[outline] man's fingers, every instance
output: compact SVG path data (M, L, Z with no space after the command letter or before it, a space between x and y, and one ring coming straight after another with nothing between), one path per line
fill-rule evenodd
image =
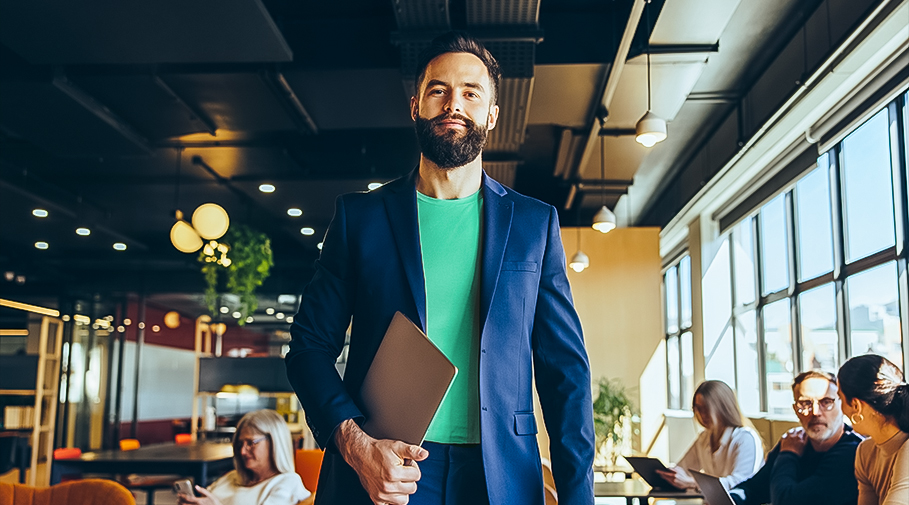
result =
M422 461L429 455L428 451L419 446L407 444L399 441L393 445L393 451L403 459L409 459L417 461Z

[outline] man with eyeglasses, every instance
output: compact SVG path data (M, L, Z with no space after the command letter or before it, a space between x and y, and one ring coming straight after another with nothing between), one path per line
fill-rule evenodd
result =
M737 505L757 505L769 503L773 505L838 505L857 504L857 484L854 472L855 452L862 438L846 425L837 392L836 376L819 370L800 373L793 381L794 410L802 427L788 430L768 455L766 463L757 474L732 489L730 494Z

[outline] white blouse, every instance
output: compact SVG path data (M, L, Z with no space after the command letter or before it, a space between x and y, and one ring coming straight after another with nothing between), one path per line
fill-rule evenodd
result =
M299 502L309 497L311 493L305 488L300 476L296 473L291 472L279 474L252 486L247 487L239 485L239 477L235 469L215 481L208 489L215 496L225 505L295 505Z
M695 470L719 477L722 484L727 490L754 475L763 465L763 451L759 436L753 429L747 427L727 428L720 439L719 447L716 452L711 451L709 431L704 430L676 465L686 470Z

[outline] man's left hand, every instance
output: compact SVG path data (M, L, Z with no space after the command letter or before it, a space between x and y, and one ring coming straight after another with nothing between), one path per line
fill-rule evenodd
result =
M679 489L697 489L697 484L692 476L685 470L679 467L675 467L665 470L656 470L656 473L669 483Z
M788 451L794 453L798 456L801 457L808 439L806 433L802 427L790 429L787 433L782 436L780 442L780 452Z

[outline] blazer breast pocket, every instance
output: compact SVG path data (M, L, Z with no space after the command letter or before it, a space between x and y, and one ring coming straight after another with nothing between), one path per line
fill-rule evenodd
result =
M538 272L538 264L535 262L526 262L508 261L504 261L502 265L502 271L515 271L534 272Z
M514 414L514 430L516 435L535 435L537 432L537 428L534 413L532 412L520 412Z

